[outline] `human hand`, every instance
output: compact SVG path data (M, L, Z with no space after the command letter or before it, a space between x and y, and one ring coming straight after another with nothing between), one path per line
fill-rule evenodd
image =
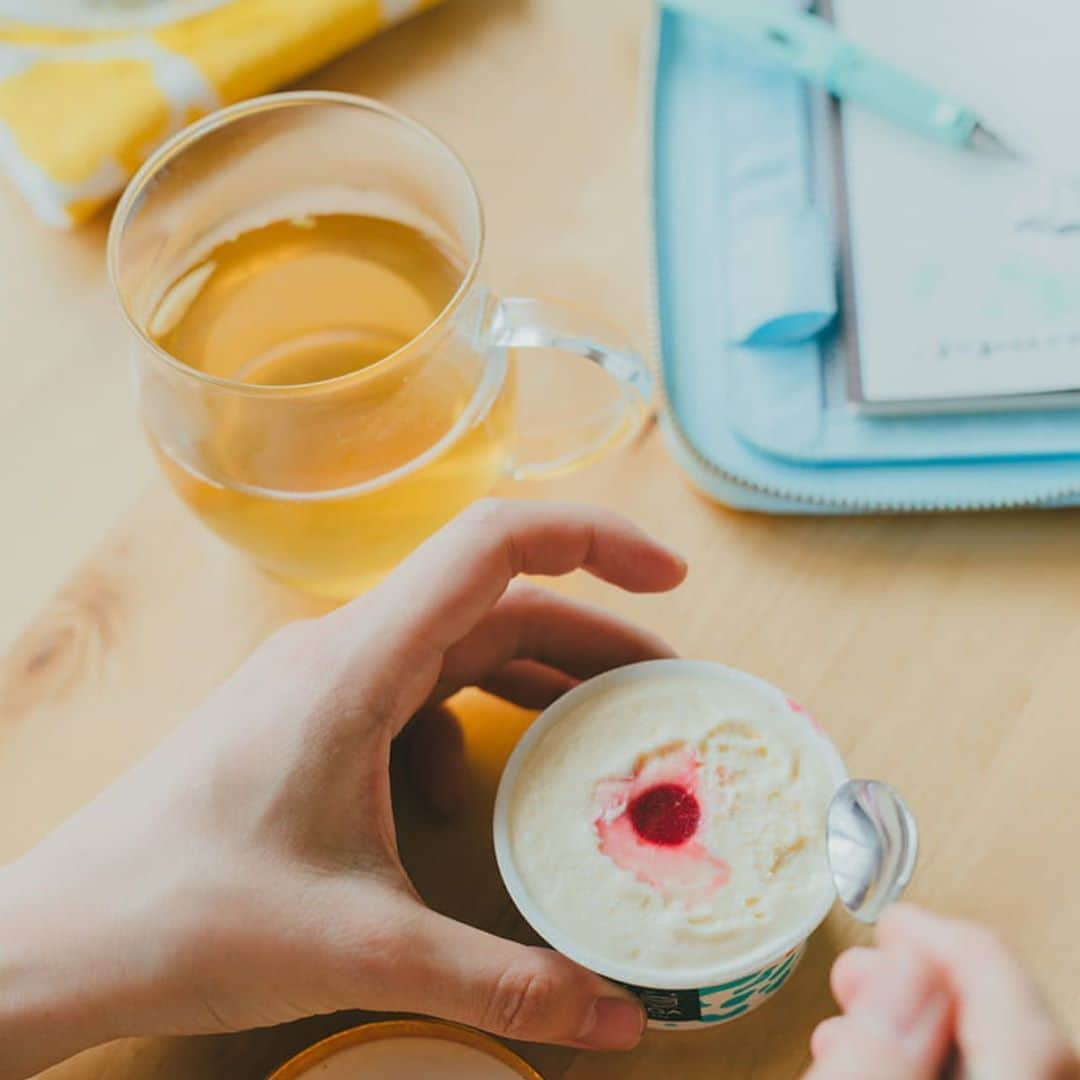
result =
M601 1049L627 1048L637 1042L644 1024L640 1006L629 994L550 950L512 944L434 913L422 904L399 860L387 773L392 741L418 711L428 716L412 733L419 765L426 761L436 803L454 798L455 758L432 752L447 734L430 710L462 687L475 684L528 707L542 707L580 679L626 663L671 655L662 641L609 615L526 583L508 588L517 574L565 574L579 567L628 591L670 590L684 578L685 563L613 513L569 504L483 502L449 524L368 594L322 618L290 625L274 635L148 758L0 875L0 1076L23 1076L89 1045L124 1035L229 1031L349 1008L431 1013L517 1038Z
M992 934L977 925L938 917L905 903L889 909L878 928L876 949L850 949L837 960L832 973L833 992L845 1015L823 1021L812 1037L815 1062L805 1080L935 1080L953 1063L964 1080L1079 1080L1080 1062L1021 966Z

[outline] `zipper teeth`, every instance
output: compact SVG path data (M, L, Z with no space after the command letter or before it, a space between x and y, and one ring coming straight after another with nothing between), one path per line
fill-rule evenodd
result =
M654 6L651 47L643 52L651 58L651 73L640 81L645 98L643 112L648 121L647 148L645 155L646 232L651 247L647 270L647 287L649 291L647 328L651 352L650 361L658 396L657 410L666 420L665 427L677 441L681 450L702 470L725 483L756 494L792 502L808 508L819 508L857 514L878 513L912 514L927 512L981 512L1044 507L1063 499L1080 496L1080 486L1068 485L1034 499L993 499L966 503L932 500L909 500L905 501L843 498L836 499L812 495L775 485L763 484L719 466L702 454L684 430L670 404L665 383L659 312L658 251L655 204L655 148L656 77L658 68L662 4Z
M1010 499L986 500L963 503L935 500L918 500L904 501L842 498L836 499L794 491L784 487L762 484L719 467L700 453L680 427L669 408L666 412L668 429L677 440L681 449L700 467L711 475L729 484L760 495L784 500L808 508L819 508L854 514L914 514L930 512L985 512L1048 507L1059 500L1080 495L1080 488L1069 485L1033 499Z

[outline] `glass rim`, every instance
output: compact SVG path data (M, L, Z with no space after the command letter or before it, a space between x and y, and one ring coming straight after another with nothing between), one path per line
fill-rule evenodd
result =
M428 126L373 98L338 91L300 90L261 95L217 110L176 132L150 155L129 181L113 214L108 233L106 259L109 282L125 322L154 357L182 375L222 389L250 396L284 396L320 392L326 389L366 381L423 345L441 331L461 306L477 281L485 236L485 221L476 185L461 156ZM410 130L438 149L457 169L467 191L476 229L476 239L461 281L443 308L417 335L371 365L327 379L303 383L272 385L248 383L200 371L159 346L134 316L119 283L120 242L148 184L167 165L207 135L248 116L283 108L341 104L380 116Z

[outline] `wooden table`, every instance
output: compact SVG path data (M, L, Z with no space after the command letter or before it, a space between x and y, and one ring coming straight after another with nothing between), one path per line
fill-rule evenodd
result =
M887 777L908 795L921 820L925 847L912 895L938 909L990 921L1018 947L1075 1035L1080 1033L1080 861L1077 857L1080 660L1080 519L1074 513L836 521L770 519L727 512L697 498L679 477L655 431L629 451L549 490L617 506L680 547L693 564L690 584L669 598L629 598L584 579L565 586L651 624L688 654L722 659L779 683L806 701L830 728L854 773ZM0 191L4 386L0 401L3 525L0 536L0 858L13 858L142 755L274 627L312 604L267 583L196 525L157 477L133 417L126 372L127 340L109 296L103 265L104 219L73 235L56 234L35 223L7 184ZM374 94L430 123L465 155L485 199L489 225L489 280L501 291L567 296L645 336L647 249L641 84L648 6L645 0L453 0L305 80L306 85ZM611 1058L531 1047L526 1053L550 1078L794 1077L804 1070L811 1027L832 1010L825 975L836 951L860 935L835 915L813 942L807 961L776 1002L736 1024L708 1033L649 1035L635 1053ZM476 784L468 814L452 826L429 820L403 802L403 850L422 892L439 909L507 934L524 933L498 881L489 841L489 814L499 768L527 717L474 697L462 705ZM142 1078L258 1079L292 1051L354 1018L338 1016L234 1037L126 1042L94 1050L48 1073L59 1080Z

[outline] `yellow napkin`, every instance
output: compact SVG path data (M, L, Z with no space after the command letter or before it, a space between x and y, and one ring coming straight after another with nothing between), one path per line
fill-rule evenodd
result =
M0 164L14 179L38 214L49 223L63 228L81 222L118 191L152 149L173 132L219 106L269 90L321 64L392 23L434 2L430 0L0 0Z

